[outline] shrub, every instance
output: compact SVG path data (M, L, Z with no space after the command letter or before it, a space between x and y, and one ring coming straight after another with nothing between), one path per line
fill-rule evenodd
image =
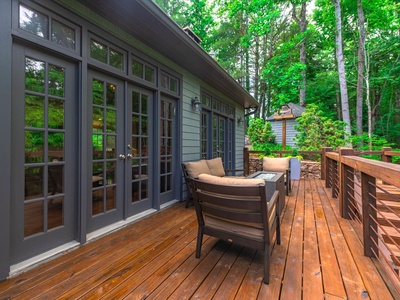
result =
M322 147L331 147L334 149L345 145L345 122L341 121L335 121L325 116L322 111L318 110L317 104L308 104L301 117L297 118L298 125L294 128L300 132L296 136L296 145L302 150L321 150Z
M273 144L275 139L275 135L274 135L272 130L272 126L270 122L266 122L261 118L251 119L247 132L249 139L254 149L261 146L262 145L269 144ZM265 150L263 149L256 149L259 150Z

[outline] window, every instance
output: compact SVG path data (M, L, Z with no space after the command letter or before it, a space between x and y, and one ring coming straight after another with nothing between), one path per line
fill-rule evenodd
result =
M19 20L18 24L19 28L27 32L56 44L64 47L68 49L76 50L76 46L77 34L76 30L70 26L66 25L66 22L60 21L53 18L49 15L39 12L35 10L22 5L19 5Z
M145 62L140 61L140 60L133 57L132 56L131 68L133 77L134 76L143 79L149 82L154 84L156 76L154 75L156 74L155 67Z
M163 73L161 75L161 87L171 92L178 94L179 92L179 80L171 75Z
M115 68L120 70L124 70L125 60L125 56L122 51L108 45L107 44L96 39L90 39L90 57L102 63L107 64Z

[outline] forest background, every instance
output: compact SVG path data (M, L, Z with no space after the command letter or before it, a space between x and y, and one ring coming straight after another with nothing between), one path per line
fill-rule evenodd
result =
M318 116L330 122L343 122L346 143L364 149L376 146L390 145L396 148L400 146L400 0L215 0L153 0L174 20L182 27L189 27L201 40L201 46L208 53L260 103L260 108L249 123L258 118L264 119L277 111L285 104L292 102L312 108L311 117Z

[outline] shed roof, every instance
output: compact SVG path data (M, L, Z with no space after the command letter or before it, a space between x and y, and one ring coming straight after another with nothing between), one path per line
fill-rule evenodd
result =
M78 0L78 1L145 44L190 72L211 86L225 94L238 104L246 108L254 108L259 106L258 102L233 78L208 54L190 37L186 34L182 28L176 23L156 4L152 1L148 0Z
M290 113L295 118L300 117L304 111L305 109L305 108L297 104L291 102L285 105L291 110ZM276 116L282 115L279 113L278 112L274 114L267 117L266 120L267 121L272 121L276 120Z

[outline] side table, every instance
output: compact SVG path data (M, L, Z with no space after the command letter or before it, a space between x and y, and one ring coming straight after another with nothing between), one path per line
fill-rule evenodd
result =
M266 183L267 193L267 198L270 199L275 190L279 190L279 206L280 214L282 214L285 204L285 193L286 195L285 189L284 174L279 172L272 172L258 171L248 176L247 178L260 178L264 179Z

